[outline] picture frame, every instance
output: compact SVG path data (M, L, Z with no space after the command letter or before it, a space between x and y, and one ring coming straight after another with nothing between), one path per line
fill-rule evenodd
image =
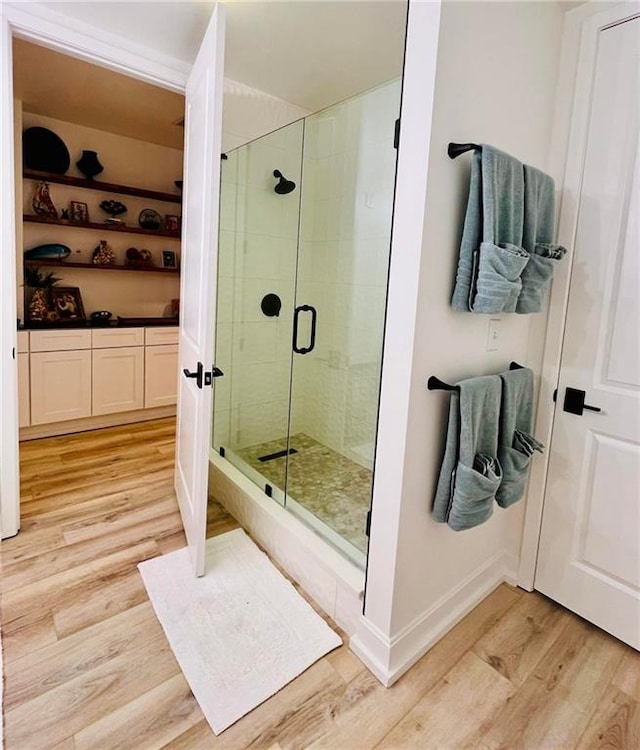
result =
M55 286L51 288L51 300L55 316L55 323L76 323L85 321L86 319L84 308L79 287L59 287Z
M176 253L171 250L162 250L162 264L163 268L176 269L177 267Z
M176 215L165 215L165 229L168 231L173 231L178 232L180 228L180 217Z
M88 208L87 203L75 201L70 201L69 207L70 221L77 223L89 223L89 218Z

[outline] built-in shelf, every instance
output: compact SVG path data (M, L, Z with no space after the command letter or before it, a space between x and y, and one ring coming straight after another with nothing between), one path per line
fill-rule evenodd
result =
M24 261L25 266L62 267L68 269L75 269L79 268L84 269L121 271L130 272L130 271L139 272L164 273L167 274L179 275L179 271L177 269L154 266L102 265L90 263L78 262L69 262L53 259L40 259L36 260L26 259Z
M183 199L180 195L104 182L71 176L25 169L22 174L25 179L29 179L74 186L85 189L151 199L166 202L181 204Z
M71 228L82 229L89 229L103 231L163 237L176 239L180 239L180 234L178 231L156 230L147 229L125 225L110 224L93 222L87 222L83 223L62 219L58 219L47 216L25 214L22 219L26 222L62 226Z

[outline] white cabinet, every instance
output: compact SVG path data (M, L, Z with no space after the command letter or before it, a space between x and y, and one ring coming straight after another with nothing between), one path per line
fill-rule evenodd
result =
M178 331L176 327L152 328L77 329L18 332L19 420L20 427L26 427L152 408L174 406L177 399Z
M81 418L91 416L91 350L69 350L67 351L54 351L32 352L30 358L31 424L35 425Z
M19 427L24 427L30 425L30 380L29 373L30 369L29 356L29 333L25 331L19 331L17 335L17 367L18 377Z
M92 412L94 416L141 409L144 405L144 346L93 349Z
M175 404L177 399L177 388L178 348L177 344L169 344L165 345L145 346L145 408L171 405Z

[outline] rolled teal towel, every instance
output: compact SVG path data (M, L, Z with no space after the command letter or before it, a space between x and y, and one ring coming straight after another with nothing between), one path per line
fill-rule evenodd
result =
M514 312L522 289L521 275L529 260L529 254L520 247L507 243L503 243L499 246L488 242L483 242L480 247L475 298L473 302L473 311L479 313L497 314Z

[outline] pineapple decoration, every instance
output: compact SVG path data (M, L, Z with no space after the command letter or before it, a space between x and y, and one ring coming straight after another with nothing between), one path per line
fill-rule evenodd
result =
M32 296L28 306L28 314L31 321L43 322L51 319L55 315L49 308L49 302L48 297L50 288L60 280L53 272L44 273L38 268L33 268L27 267L25 270L25 285L33 290Z
M96 265L113 265L115 262L115 255L112 248L110 246L105 240L100 240L99 245L93 250L92 259L92 263Z

